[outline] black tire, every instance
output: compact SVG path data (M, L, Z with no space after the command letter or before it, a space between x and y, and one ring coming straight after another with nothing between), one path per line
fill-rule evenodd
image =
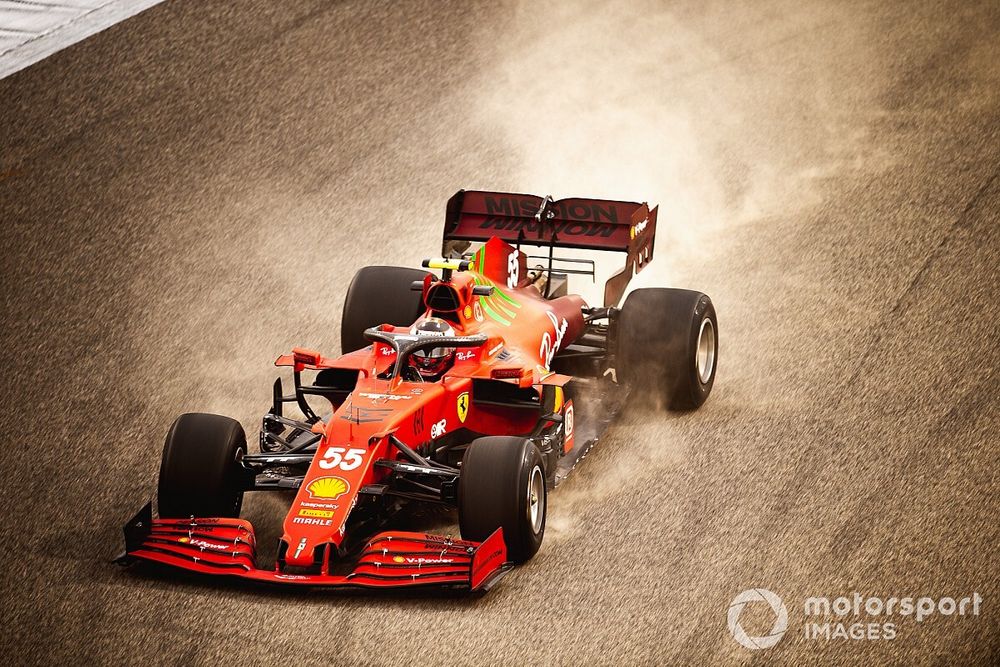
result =
M368 346L370 342L362 335L366 329L383 324L391 324L395 326L411 325L424 311L420 292L412 291L410 287L413 282L423 280L428 272L417 269L386 266L370 266L360 269L354 276L347 292L341 319L341 351L345 354Z
M634 290L627 298L617 320L616 367L619 381L632 386L637 401L642 402L643 396L660 399L671 410L685 410L699 408L708 397L713 387L718 363L718 327L715 310L710 298L703 293L682 289L651 288Z
M245 433L240 423L230 418L212 414L188 413L177 418L168 433L164 446L158 484L158 513L162 518L213 517L238 517L247 480L247 474L239 461L247 450Z
M458 499L460 531L464 540L483 541L498 528L502 528L509 559L518 563L527 561L538 551L544 536L547 500L543 465L540 453L532 442L523 438L499 436L478 438L471 443L464 456L459 480ZM540 512L540 524L532 520L529 496L536 473L541 481L539 498L537 481L534 486L536 502L540 503L536 517Z

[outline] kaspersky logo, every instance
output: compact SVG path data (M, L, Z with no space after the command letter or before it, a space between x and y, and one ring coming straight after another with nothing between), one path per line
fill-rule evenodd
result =
M766 649L774 646L783 638L788 626L788 612L780 597L771 591L760 588L755 588L742 591L732 601L728 610L728 628L734 639L743 646L752 650ZM763 636L749 636L740 623L740 618L744 608L749 604L760 602L769 605L775 617L771 630Z

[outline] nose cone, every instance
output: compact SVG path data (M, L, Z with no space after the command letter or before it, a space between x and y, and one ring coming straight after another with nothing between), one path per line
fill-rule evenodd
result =
M308 568L317 565L318 547L329 542L338 547L343 537L344 527L353 505L360 480L353 481L341 475L319 474L311 477L307 476L286 518L284 526L284 539L288 546L284 562L291 566Z

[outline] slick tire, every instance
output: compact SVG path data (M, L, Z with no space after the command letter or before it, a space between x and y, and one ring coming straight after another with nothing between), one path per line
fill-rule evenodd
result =
M533 443L523 437L480 437L470 444L463 459L458 490L458 504L460 529L463 539L482 542L498 528L502 528L509 560L519 563L527 561L539 550L544 534L547 503L545 477L541 455Z
M348 289L342 313L341 326L341 350L344 354L364 348L371 343L362 335L366 329L383 324L406 326L412 324L424 311L420 292L412 291L411 284L415 281L422 281L428 272L410 268L385 266L370 266L360 269L355 275Z
M627 298L617 320L616 367L618 380L632 387L632 395L640 404L644 398L655 399L671 410L687 410L699 408L711 393L717 369L718 351L718 327L715 310L710 298L701 292L679 289L651 288L634 290Z
M245 433L240 423L227 417L212 414L188 413L177 418L166 436L159 475L158 492L158 514L162 518L215 517L238 517L249 476L239 461L247 450Z

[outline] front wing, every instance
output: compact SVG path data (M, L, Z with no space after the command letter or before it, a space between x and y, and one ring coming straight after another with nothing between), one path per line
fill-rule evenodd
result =
M152 506L149 502L124 528L126 552L117 560L124 565L138 560L158 563L206 574L235 577L271 583L331 587L390 588L423 586L443 586L475 591L486 591L513 566L508 560L501 528L481 543L454 539L437 535L396 531L379 533L367 543L347 574L304 574L258 569L256 565L256 543L253 527L247 520L227 518L152 519Z

